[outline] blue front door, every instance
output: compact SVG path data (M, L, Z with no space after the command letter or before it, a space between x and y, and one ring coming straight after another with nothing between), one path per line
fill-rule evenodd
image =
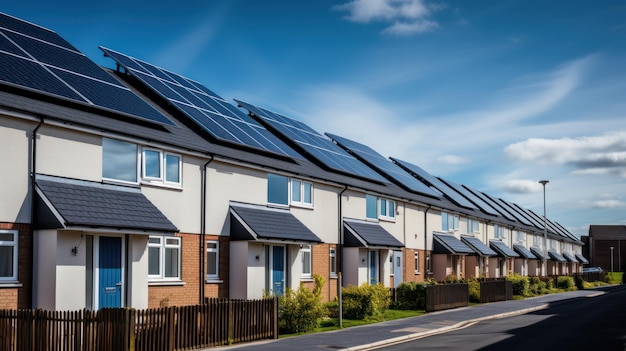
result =
M109 307L113 308L117 308L121 307L122 269L121 271L122 255L122 237L100 237L99 244L99 251L98 302L98 308L105 308Z
M285 284L285 251L284 247L280 246L272 246L272 267L271 271L272 283L272 288L273 294L277 296L281 296L284 294Z

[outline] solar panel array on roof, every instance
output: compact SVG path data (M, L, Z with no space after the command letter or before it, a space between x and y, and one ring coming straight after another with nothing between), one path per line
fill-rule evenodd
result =
M534 226L538 228L543 229L544 227L543 221L535 218L528 210L516 204L513 203L509 205L519 212L532 222Z
M510 204L503 200L498 198L493 197L489 196L491 195L485 194L487 196L493 201L503 208L506 211L512 216L516 218L517 221L524 224L528 226L533 226L532 222L529 221L526 217L522 215L517 211L513 208L512 208Z
M517 221L515 217L510 214L497 203L495 202L485 194L479 191L473 189L465 185L461 185L476 196L478 197L488 204L494 209L503 217L511 221Z
M426 185L386 158L367 146L351 140L328 133L324 133L329 137L335 141L339 145L353 154L358 158L370 166L385 174L410 191L437 198L441 196Z
M384 183L389 183L389 181L334 143L330 139L314 130L307 125L301 122L282 115L239 100L235 100L237 103L284 137L290 140L301 149L316 159L327 167L334 170L354 175Z
M471 209L478 209L477 207L450 187L418 166L411 163L394 158L391 158L391 160L405 170L411 173L416 177L423 181L427 184L437 189L447 198L459 206Z
M476 251L479 255L484 256L495 256L498 254L482 242L479 238L467 236L462 236L461 238L464 243L465 243Z
M433 237L435 240L435 244L439 244L443 250L450 254L472 254L476 251L452 235L440 233L433 233ZM439 246L435 245L435 251L439 251Z
M443 182L459 193L466 198L484 212L491 215L497 216L500 214L494 208L465 188L461 185L451 181L443 179L439 179Z
M520 244L514 244L514 250L520 254L523 258L530 259L536 259L538 258L529 251L526 247Z
M490 240L490 246L502 256L507 257L519 257L519 254L512 249L503 242L499 240Z
M100 46L100 48L105 54L126 70L127 73L136 78L156 93L165 99L178 110L216 139L278 154L291 157L300 158L299 155L261 125L200 83L145 62Z
M3 64L0 68L0 84L6 85L47 95L131 117L167 125L175 125L174 123L127 88L53 31L0 13L0 60Z

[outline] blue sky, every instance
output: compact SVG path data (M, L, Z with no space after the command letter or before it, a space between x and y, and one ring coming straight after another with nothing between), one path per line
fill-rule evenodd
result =
M329 132L367 144L384 155L410 161L434 174L506 199L542 213L544 200L539 179L549 179L546 195L548 217L556 220L578 236L588 233L588 224L626 224L626 3L620 1L430 1L423 0L261 1L248 0L200 1L65 1L60 4L49 1L22 0L5 3L1 11L54 30L99 64L113 66L96 47L102 45L198 80L227 99L238 98L304 121L320 132Z

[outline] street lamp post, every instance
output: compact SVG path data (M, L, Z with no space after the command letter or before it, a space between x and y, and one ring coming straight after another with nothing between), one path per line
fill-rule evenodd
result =
M544 223L544 238L543 259L543 264L544 276L547 276L547 229L546 208L546 195L545 197L546 191L545 193L546 184L550 182L547 180L540 180L539 183L542 184L543 188L543 207L544 213L543 217Z
M611 268L611 272L615 271L614 270L614 255L613 257L614 247L612 246L611 245L610 250L611 258L610 256Z

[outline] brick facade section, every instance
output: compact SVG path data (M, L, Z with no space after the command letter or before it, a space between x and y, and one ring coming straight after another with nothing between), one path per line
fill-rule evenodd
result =
M404 262L403 273L403 282L424 282L428 277L426 269L426 256L427 252L425 250L411 249L404 248L403 251ZM419 273L415 273L415 255L416 251L419 255Z
M322 302L331 301L337 297L337 287L338 281L336 277L330 277L330 248L338 248L336 244L318 244L316 245L312 245L312 274L319 275L324 278L324 285L322 288ZM314 281L306 281L302 283L303 288L314 289ZM337 261L339 258L339 254L337 249Z
M198 234L191 234L179 233L175 236L181 237L181 278L185 285L168 286L150 285L148 291L148 308L154 308L168 306L178 306L193 305L202 303L200 296L200 286L204 283L204 297L228 297L229 255L229 239L225 237L206 235L205 240L215 240L219 241L219 273L220 283L206 283L205 277L201 277L200 261L201 255L205 254L206 250L204 245L201 241L202 237Z
M33 260L31 246L32 241L31 226L28 224L12 223L0 223L0 229L11 230L18 230L18 281L21 287L4 287L0 283L0 309L28 309L32 307L32 290L31 286L32 282L32 278L31 273Z

